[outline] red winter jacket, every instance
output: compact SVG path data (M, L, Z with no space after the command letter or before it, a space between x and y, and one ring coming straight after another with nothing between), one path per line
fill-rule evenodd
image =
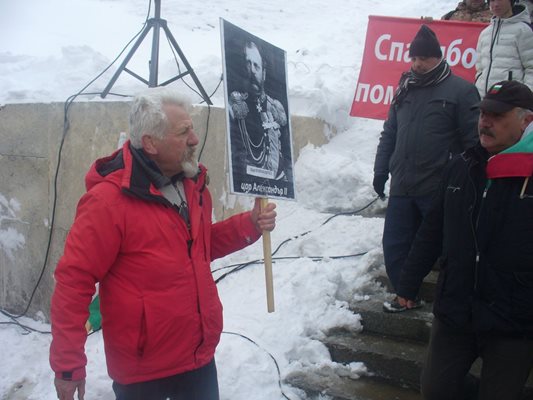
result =
M100 295L103 333L108 371L111 378L122 384L152 380L196 369L205 365L212 359L222 331L222 308L210 268L210 261L245 247L260 237L247 212L218 223L211 223L212 201L206 185L206 169L202 166L198 178L183 180L190 215L190 231L176 210L151 183L140 165L131 154L128 141L121 150L94 163L86 177L87 192L79 202L74 222L67 238L64 253L55 270L56 285L51 304L51 313L53 340L50 351L50 363L58 378L78 380L85 377L86 358L84 351L86 332L84 327L96 282L100 282Z

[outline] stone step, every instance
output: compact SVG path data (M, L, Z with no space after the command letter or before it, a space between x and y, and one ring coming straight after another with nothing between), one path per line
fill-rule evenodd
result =
M348 364L352 362L363 362L374 379L388 387L395 387L419 390L419 380L428 345L418 342L406 341L368 334L362 334L355 336L348 334L329 335L324 341L331 355L332 360L339 363ZM466 382L470 391L475 391L475 383L479 378L481 370L481 361L479 358L473 365L470 371L470 375ZM533 372L531 372L525 388L522 400L533 400Z
M395 385L417 389L419 385L420 372L426 351L426 345L421 343L404 341L379 336L362 334L357 336L347 335L330 335L324 341L330 352L333 361L346 364L353 362L363 362L371 374L376 377Z
M333 376L324 376L317 373L309 372L298 372L289 373L285 378L284 383L303 390L310 399L323 399L323 396L327 396L331 400L421 400L421 396L418 390L407 387L398 386L376 378L364 376L357 379L352 379L347 377ZM468 387L468 393L464 397L468 399L477 399L475 384L475 379L470 376L467 381ZM533 390L528 386L525 390L521 400L533 400Z
M438 270L431 270L429 274L425 277L420 288L419 293L419 297L425 301L432 303L435 297L435 290L439 272ZM395 292L386 274L386 273L378 275L375 279L389 292L394 293Z
M432 304L425 304L421 309L411 310L399 313L387 313L383 312L383 299L379 299L354 302L350 304L350 308L353 312L361 315L363 328L363 332L372 334L403 339L428 343L433 316L431 312Z
M329 375L325 376L315 372L303 372L297 371L287 375L284 381L290 385L304 390L310 398L320 398L325 395L332 400L420 400L421 397L417 390L395 386L388 383L364 376L357 379L352 379L347 377L333 376Z

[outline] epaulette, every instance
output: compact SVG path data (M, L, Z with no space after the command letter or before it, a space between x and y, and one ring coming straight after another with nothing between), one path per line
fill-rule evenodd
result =
M284 108L281 102L270 97L268 97L268 101L271 107L269 107L270 112L271 112L274 119L280 126L284 126L287 125L287 116Z
M230 116L236 119L245 119L249 111L248 104L247 106L246 100L248 97L248 93L242 93L237 91L233 91L229 96Z

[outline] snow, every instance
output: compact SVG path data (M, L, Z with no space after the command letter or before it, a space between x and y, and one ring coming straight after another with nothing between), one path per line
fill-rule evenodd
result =
M348 302L384 295L372 278L382 267L381 235L383 219L374 215L385 206L380 200L359 215L338 216L323 224L333 213L358 210L376 198L371 187L373 159L382 122L348 117L361 62L368 14L408 17L431 16L438 18L456 6L456 0L435 2L407 0L401 2L366 0L291 0L252 1L234 0L183 3L176 0L162 1L162 15L207 92L212 93L219 83L222 71L219 24L220 16L287 51L290 109L293 114L317 117L333 125L338 132L327 145L317 148L310 145L303 149L295 167L299 203L280 201L278 205L278 226L271 236L273 249L289 238L295 238L283 245L274 257L298 257L275 261L273 268L276 312L267 314L263 265L254 264L223 279L218 286L224 309L225 330L216 354L222 400L264 400L283 399L273 358L277 361L282 378L294 370L320 370L322 374L335 373L356 378L367 371L362 364L339 365L331 361L327 350L320 340L329 328L340 325L360 329L360 317L348 311ZM61 102L79 91L111 63L130 39L142 28L148 9L148 0L25 0L2 2L0 17L0 36L4 39L0 50L0 103ZM1 324L0 329L1 354L0 361L0 399L29 399L50 400L56 398L48 357L50 335L27 332L13 325ZM86 399L114 399L106 369L101 333L96 333L87 339L88 371ZM262 258L262 241L212 264L214 270L234 264ZM24 237L11 229L0 230L0 247L9 257L24 243ZM151 41L146 38L128 67L144 76L148 75L147 59ZM175 61L161 40L160 81L177 74ZM111 92L130 94L142 89L144 85L123 73ZM16 217L19 202L0 195L0 222ZM116 63L85 91L100 92L109 81L116 68ZM23 317L20 322L42 331L49 331L50 326L44 322ZM282 384L283 393L291 399L305 399L305 395L296 389ZM217 106L224 106L223 91L221 87L211 98ZM98 95L80 97L78 101L101 100ZM227 268L214 272L216 278L231 269ZM175 83L179 90L188 90L180 83ZM364 254L345 258L333 256Z
M20 203L15 199L6 200L8 199L0 193L0 247L7 256L8 258L13 259L15 250L22 248L25 244L25 237L14 228L10 226L6 228L2 228L2 224L14 221L23 222L17 217L16 213L20 210Z

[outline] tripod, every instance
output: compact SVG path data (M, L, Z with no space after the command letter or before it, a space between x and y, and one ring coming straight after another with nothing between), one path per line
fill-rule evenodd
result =
M200 93L203 99L207 104L212 105L211 101L173 36L167 25L167 21L160 18L161 10L161 0L154 0L155 6L154 18L149 19L137 40L103 91L100 97L105 98L115 83L121 73L125 71L137 79L151 87L164 86L185 76L190 74ZM172 46L176 51L186 68L186 71L158 85L158 70L159 48L159 37L161 27L163 30ZM151 57L149 64L149 79L148 81L127 68L127 65L142 42L152 28L154 29L152 42Z

